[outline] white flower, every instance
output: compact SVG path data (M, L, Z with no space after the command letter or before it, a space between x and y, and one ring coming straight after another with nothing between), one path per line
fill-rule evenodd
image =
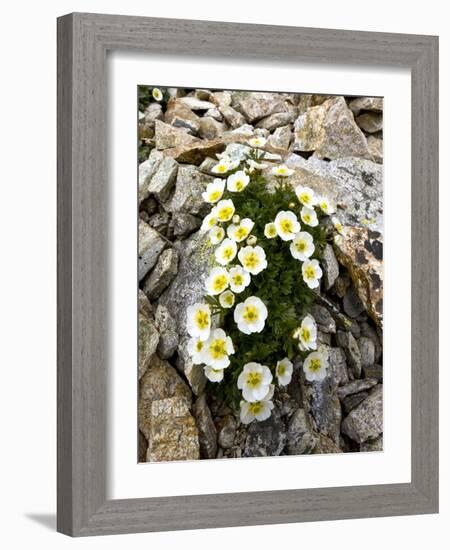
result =
M202 354L203 362L207 365L212 367L215 369L224 369L230 364L229 355L234 354L234 350L233 343L230 337L226 335L225 331L222 329L216 329L211 332L209 339L204 344Z
M332 217L331 220L335 228L338 232L338 233L343 234L344 230L342 224L337 217Z
M313 317L308 314L302 321L301 325L296 331L294 337L299 339L299 348L301 351L314 350L317 348L317 328L316 323Z
M232 224L228 226L227 230L227 234L229 238L236 242L241 242L246 239L252 230L254 226L254 222L249 218L244 218L237 223L239 224Z
M268 313L266 306L257 296L251 296L244 301L237 305L234 311L234 318L239 330L245 334L249 334L262 331L264 329L265 323Z
M217 220L221 222L225 222L231 220L234 214L235 210L234 204L231 199L225 199L220 201L215 208L216 212Z
M266 238L271 239L277 236L277 230L275 224L272 222L265 224L264 234Z
M210 203L215 203L221 199L223 195L225 187L225 182L217 177L213 182L208 183L206 191L202 193L202 197L205 202Z
M303 207L301 211L301 218L303 222L307 225L311 227L313 227L317 226L319 222L318 221L317 215L314 209L306 206L303 206Z
M322 276L322 271L317 260L313 259L314 260L306 260L302 265L302 271L303 279L309 288L313 289L319 286L319 281Z
M211 243L211 244L216 245L218 244L224 239L225 235L225 231L222 227L215 225L209 232L209 239Z
M330 215L334 213L335 209L331 202L330 202L326 197L322 196L317 198L317 203L320 208L326 215Z
M288 166L282 165L278 165L280 166L273 167L271 171L272 174L279 177L288 177L294 173L294 170L287 167Z
M228 308L226 309L233 307L235 301L235 297L233 293L229 290L225 291L219 295L219 299L220 305L224 308Z
M251 279L249 273L240 266L235 266L237 267L232 267L229 271L229 285L231 289L234 293L240 293L245 290L245 289L250 283Z
M255 362L251 362L244 365L243 369L238 378L237 382L237 386L242 392L244 399L249 402L254 402L263 400L268 394L270 390L270 386L273 379L272 373L268 367Z
M272 401L268 400L264 400L251 403L246 401L242 400L240 404L240 419L243 424L250 424L254 420L263 421L270 417L272 409L274 408Z
M207 340L210 334L211 320L211 312L208 304L201 303L197 303L187 308L187 331L191 337L196 337L203 341Z
M222 242L217 248L215 252L215 258L218 263L222 265L226 265L234 259L237 253L237 246L236 242L226 237Z
M248 143L251 147L256 148L260 148L264 147L267 141L266 138L265 138L261 136L258 136L248 140Z
M284 386L288 385L291 382L293 370L293 364L287 357L277 362L276 369L276 375L278 379L279 385Z
M325 348L322 348L317 351L311 352L305 360L303 366L303 371L304 371L306 380L311 381L309 382L322 380L327 376L328 360L328 353Z
M251 159L247 159L247 161L246 161L250 168L249 167L249 172L252 173L253 173L254 170L262 170L266 168L267 168L268 164L267 163L257 162L255 160Z
M307 260L315 251L315 247L312 235L307 232L300 232L296 234L294 239L290 245L290 250L293 257L298 260L303 261Z
M249 246L253 246L256 245L257 241L257 237L253 235L250 235L247 240L246 242Z
M245 270L254 275L258 274L262 271L267 267L267 262L265 252L260 246L253 247L249 246L240 249L238 254L238 258Z
M209 295L217 295L222 293L228 287L229 281L229 276L228 272L225 268L221 267L214 267L211 271L205 282L205 286L206 290Z
M304 206L311 207L315 205L317 201L313 190L308 187L299 186L294 190L300 203L302 203Z
M212 169L212 172L218 174L224 174L228 172L231 168L230 166L231 164L230 159L227 157L223 157L219 162L219 163L215 165Z
M207 231L214 227L217 223L218 222L216 208L213 208L209 214L204 218L201 226L201 230L203 231Z
M163 94L159 88L153 88L152 91L152 95L155 100L159 102L160 100L161 102L163 98Z
M229 176L227 180L227 189L232 192L240 192L244 190L247 186L250 180L250 178L244 171L240 170Z
M278 236L285 241L289 241L294 239L296 233L300 232L300 225L295 214L290 211L280 211L276 216L274 222Z
M192 360L193 364L199 364L203 363L202 352L205 342L197 338L191 338L188 342L187 346L187 350Z
M220 382L223 380L224 374L224 369L217 369L208 365L204 367L204 373L206 377L206 378L212 382Z

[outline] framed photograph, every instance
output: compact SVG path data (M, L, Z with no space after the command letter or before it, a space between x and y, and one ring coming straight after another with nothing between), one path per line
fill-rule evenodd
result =
M432 513L438 512L438 37L74 13L58 19L58 531L76 536Z

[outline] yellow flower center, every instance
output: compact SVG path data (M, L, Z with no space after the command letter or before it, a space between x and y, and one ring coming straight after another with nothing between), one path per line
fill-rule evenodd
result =
M327 211L328 207L328 204L326 202L322 202L320 205L320 206L323 211Z
M249 410L253 415L257 415L258 414L262 411L263 407L262 403L260 402L249 403Z
M196 312L195 317L195 321L198 327L203 330L209 326L209 315L208 311L200 310Z
M212 227L216 225L216 220L212 215L209 219L208 224L209 227Z
M296 246L297 251L302 252L306 249L306 242L302 240L301 241L297 241Z
M267 228L267 234L271 237L275 236L276 234L276 228L272 225Z
M280 224L281 229L284 233L288 233L292 232L293 226L293 224L291 220L287 219L283 219Z
M230 260L233 258L234 252L233 248L231 246L229 247L224 248L222 252L224 260L225 259Z
M221 196L221 192L218 190L214 191L212 191L209 196L209 200L213 202L217 201Z
M286 369L285 365L281 364L278 367L278 373L281 377L282 376L285 374L286 370Z
M308 279L314 279L316 278L316 274L315 270L313 266L310 265L306 267L305 272L305 277Z
M282 167L278 168L277 172L278 174L283 175L287 172L286 168Z
M227 294L224 298L225 303L228 305L232 305L233 301L233 295L229 294Z
M244 227L240 226L236 229L235 234L236 239L240 239L240 240L244 239L247 235L248 234L248 230Z
M233 281L234 285L239 286L241 286L243 283L243 279L242 275L238 274L233 277Z
M237 180L235 183L235 187L237 191L241 191L244 187L244 182L241 180Z
M227 277L224 275L220 275L216 276L213 282L213 289L217 292L218 292L226 288L227 284Z
M225 207L221 208L218 214L218 218L222 221L226 221L232 217L233 213L233 209L230 207Z
M199 341L196 342L195 348L197 352L200 352L203 348L203 342L199 340Z
M245 267L251 268L251 269L256 267L259 263L259 259L258 255L254 252L250 252L245 256L244 261Z
M321 367L321 363L320 359L314 358L316 359L312 359L309 366L309 370L313 372L315 372L319 371Z
M216 171L220 173L225 173L227 170L227 166L224 164L220 164L216 166Z
M253 388L256 388L260 384L262 380L262 376L261 373L255 372L250 372L247 376L246 381L247 385Z
M306 213L303 215L303 219L305 223L310 223L311 221L311 215Z
M259 316L259 312L256 306L252 305L249 305L245 307L245 311L244 312L243 317L246 322L248 322L252 323L258 320Z
M309 194L307 193L302 193L300 196L300 201L304 204L305 204L309 205L311 201L311 198Z
M217 360L222 358L227 355L226 348L226 344L225 340L221 339L215 339L217 340L213 340L209 347L209 352L211 356L214 360Z
M309 329L307 327L303 327L301 331L301 337L303 341L307 342L309 341L311 337L311 333Z

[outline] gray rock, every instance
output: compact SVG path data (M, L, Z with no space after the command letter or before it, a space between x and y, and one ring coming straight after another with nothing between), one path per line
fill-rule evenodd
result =
M159 334L155 324L152 318L141 313L139 313L139 379L143 376L147 369L157 348L159 340Z
M325 333L336 333L336 325L335 321L330 313L327 308L316 304L311 307L311 314L315 320L319 330Z
M375 362L375 345L373 341L369 338L363 336L358 339L358 345L360 350L361 360L361 364L362 368L366 368L372 366Z
M217 449L217 438L216 429L210 411L206 402L205 394L203 394L197 398L193 408L194 418L195 416L198 431L198 435L200 447L200 454L201 458L211 459L216 457Z
M329 356L329 375L332 379L335 386L339 386L347 383L349 380L346 357L344 352L341 348L333 347L327 349Z
M196 135L200 128L201 122L201 118L194 113L192 111L189 107L182 103L181 99L173 99L168 102L167 109L165 113L165 122L170 124L175 127L188 129L190 134Z
M171 357L177 349L179 341L178 334L175 328L175 321L172 317L167 309L163 305L158 305L155 314L155 323L160 335L157 350L160 357L164 359L167 359Z
M175 191L171 200L164 204L164 209L177 215L180 212L203 216L207 214L211 207L202 200L202 192L205 190L207 185L213 178L206 176L194 166L190 165L179 165Z
M371 392L368 398L350 412L348 416L342 421L342 432L344 433L354 441L361 444L370 439L375 439L383 432L383 389L382 385L377 385Z
M337 159L344 157L358 157L371 159L365 136L356 124L352 113L348 108L343 97L335 97L326 101L321 105L309 108L306 112L300 115L296 121L294 127L295 140L293 150L304 152L313 152L318 158Z
M382 113L367 112L362 114L356 118L356 122L360 128L367 132L372 134L382 130L383 126L383 117Z
M157 170L163 156L159 151L153 149L148 159L139 165L139 203L141 203L148 197L150 193L148 189L148 186L152 177Z
M226 106L230 106L232 101L232 96L230 91L219 91L213 92L210 96L210 101L214 103L214 105L219 107Z
M368 147L371 154L375 162L382 164L383 162L383 139L378 138L373 135L369 135L367 138Z
M158 208L158 204L154 197L149 197L143 201L140 205L140 211L144 211L150 216L156 212L157 212Z
M183 373L195 395L200 395L205 389L207 380L204 374L204 369L202 365L195 364L194 365L187 349L189 337L184 334L179 336L179 342L177 350L178 353L175 364L178 370Z
M192 215L188 213L179 212L172 220L173 233L175 237L185 237L189 235L200 228L202 221L201 219Z
M363 369L363 373L366 378L375 378L379 381L377 382L382 382L383 380L383 366L379 364L376 364L369 367L367 367Z
M293 110L287 111L275 113L266 117L262 119L256 124L256 128L261 128L266 129L272 131L293 122L295 120L297 113Z
M344 351L350 368L354 378L360 378L361 374L361 356L357 341L350 332L337 331L336 338L337 343Z
M167 212L161 211L163 212L158 212L154 214L149 218L147 223L154 229L162 235L167 235L167 233L170 221L170 216Z
M174 127L161 121L155 121L155 144L158 151L175 148L191 146L202 143L199 139L190 135L188 128Z
M365 442L360 445L360 452L379 452L383 451L383 437L381 436L374 440L369 440Z
M323 278L324 282L325 290L329 290L334 284L336 280L339 275L339 266L338 262L334 253L333 247L327 243L324 248L321 264L323 271Z
M143 285L143 290L150 300L154 300L159 297L164 290L168 287L178 272L178 266L179 252L174 248L168 248L162 252L158 259L156 266L147 276L144 280Z
M160 202L164 202L168 198L173 187L174 186L178 169L178 163L170 157L165 157L160 162L156 171L153 175L148 185L148 189L149 193L157 198Z
M236 92L232 92L232 107L244 115L248 122L252 123L275 113L279 113L287 110L287 106L281 94L264 92L253 92L240 91Z
M369 394L366 390L361 392L349 395L342 400L342 404L343 408L345 414L349 414L351 410L352 410L368 397Z
M198 110L203 111L207 111L207 110L215 107L215 105L209 101L202 100L195 97L183 97L178 99L179 102L184 105L190 109L194 111Z
M292 131L290 126L281 126L283 127L276 128L274 132L268 139L268 143L272 148L279 149L283 149L287 150L289 148L292 137Z
M209 110L205 112L204 118L210 117L219 122L222 122L223 120L223 116L220 112L215 106L214 108L210 109Z
M343 307L346 314L351 318L355 318L365 311L364 305L358 295L353 285L350 286L345 295L343 301Z
M148 443L144 435L139 430L139 462L145 462L146 460L146 456L148 447Z
M331 335L330 333L326 333L319 330L317 332L317 343L318 345L323 344L330 346L331 346Z
M247 435L243 451L242 456L246 457L279 456L283 450L286 439L286 428L277 409L273 409L271 416L266 420L262 422L254 421L248 427Z
M345 271L345 272L339 274L335 281L333 289L335 293L339 298L343 298L348 289L352 283L349 273Z
M140 289L138 291L138 297L139 313L151 318L153 309L147 297L144 292Z
M368 97L360 97L353 100L349 103L349 107L356 117L361 110L370 111L383 112L383 98L379 97Z
M233 446L235 438L236 432L236 421L233 415L229 414L222 417L217 424L218 438L218 442L220 446L224 449L229 449Z
M308 416L303 409L298 409L292 416L289 422L287 433L287 439L286 450L288 455L310 454L315 447L316 443L316 437L315 437L309 422Z
M374 344L375 348L375 354L374 361L376 364L380 360L382 353L382 347L380 339L378 336L377 332L370 324L366 322L361 322L360 327L362 336L366 337L372 340Z
M166 241L161 236L161 235L142 220L139 220L139 260L138 264L139 280L140 282L150 270L153 268L166 245Z
M151 102L146 108L143 114L144 114L143 122L150 128L154 128L155 122L157 120L163 120L163 115L162 108L161 104L155 102Z
M237 128L241 126L247 122L243 115L231 107L226 105L219 106L219 110L223 117L229 125L233 128Z
M200 119L200 123L199 132L200 137L204 139L213 139L223 134L227 127L223 123L218 121L214 118L210 116L205 116Z
M370 389L377 384L377 379L368 378L368 379L355 380L338 388L338 397L342 400L349 395L358 393L362 391Z
M361 333L360 327L356 320L349 318L344 314L340 313L333 313L334 319L335 319L337 328L346 331L350 331L355 338L359 338Z

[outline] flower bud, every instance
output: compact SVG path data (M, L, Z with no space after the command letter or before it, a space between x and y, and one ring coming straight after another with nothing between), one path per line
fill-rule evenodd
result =
M251 246L255 245L257 243L257 239L256 236L250 235L247 240L247 244Z
M233 224L237 224L236 225L240 223L240 216L236 214L235 214L232 219Z
M296 206L295 203L291 202L290 202L288 206L288 207L290 210L294 210Z

